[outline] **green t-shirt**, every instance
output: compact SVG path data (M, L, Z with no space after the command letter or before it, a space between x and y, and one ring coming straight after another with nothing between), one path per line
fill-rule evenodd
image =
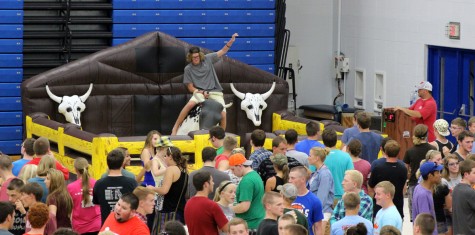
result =
M250 207L248 211L240 214L236 214L236 216L244 220L248 223L249 229L257 229L261 221L265 216L265 210L262 203L262 199L264 194L264 187L261 178L256 171L252 171L243 176L237 188L236 193L236 202L239 203L245 201L250 201Z
M222 146L217 149L216 150L217 156L221 155L224 151L224 147Z
M284 214L289 214L294 215L291 213L292 211L296 214L297 218L297 224L299 224L305 227L305 228L309 228L308 223L308 218L307 220L306 216L296 209L294 209L284 208Z

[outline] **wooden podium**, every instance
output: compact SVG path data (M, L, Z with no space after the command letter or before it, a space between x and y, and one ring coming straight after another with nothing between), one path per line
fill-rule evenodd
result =
M412 147L413 145L412 137L414 128L416 125L414 121L410 117L410 116L399 110L395 112L391 109L385 108L382 113L382 131L386 134L391 138L395 140L400 144L401 148L398 157L399 159L403 160L406 150Z

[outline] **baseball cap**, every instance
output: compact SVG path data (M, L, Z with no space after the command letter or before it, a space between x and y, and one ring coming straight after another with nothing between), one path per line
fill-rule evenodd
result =
M436 163L432 162L426 162L420 166L420 170L421 176L425 177L430 173L437 171L441 171L443 168L443 166L441 165L437 165Z
M419 90L420 89L424 89L430 91L432 91L432 84L430 82L426 81L423 81L417 85L417 89Z
M272 163L280 166L285 165L288 163L287 155L286 157L284 154L279 153L277 154L276 154L270 157L270 159Z
M295 185L294 185L290 183L287 183L283 185L277 187L278 190L280 190L281 194L286 198L293 200L295 200L298 195L298 191Z
M448 122L446 120L442 119L439 119L435 121L433 125L435 130L441 135L444 136L448 136L450 135L449 126Z
M199 47L193 46L195 47L191 47L189 50L189 53L192 54L201 52Z
M252 165L252 161L248 160L240 153L236 153L236 154L231 155L228 160L229 162L229 166L245 165L248 166Z
M161 136L161 137L157 142L156 147L170 147L174 146L169 137L170 136Z

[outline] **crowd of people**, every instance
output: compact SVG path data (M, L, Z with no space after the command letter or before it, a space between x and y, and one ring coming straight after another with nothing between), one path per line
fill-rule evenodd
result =
M88 159L79 157L73 162L77 180L69 181L69 171L53 157L47 138L27 139L22 144L22 159L14 162L6 155L0 155L0 234L236 234L402 234L403 219L414 221L413 234L475 234L474 210L475 157L472 153L474 134L469 131L475 124L475 118L469 121L468 127L462 119L454 119L450 124L441 118L433 123L435 141L428 142L428 127L422 123L414 127L413 138L414 146L405 151L403 160L399 160L400 145L397 141L367 132L372 118L366 112L356 112L354 116L356 131L349 128L343 134L341 148L337 148L337 133L331 129L320 130L317 122L306 123L307 139L299 141L297 132L291 129L272 140L272 152L264 148L267 133L258 129L251 132L250 141L253 151L247 156L234 137L226 136L223 128L216 126L209 131L210 146L202 149L203 168L188 173L187 161L179 149L173 145L169 138L151 130L146 139L140 157L143 168L137 176L126 170L131 158L127 149L121 147L108 152L107 166L101 179L94 179L90 176ZM407 190L411 218L404 218L404 195ZM458 140L452 144L446 137L451 134Z

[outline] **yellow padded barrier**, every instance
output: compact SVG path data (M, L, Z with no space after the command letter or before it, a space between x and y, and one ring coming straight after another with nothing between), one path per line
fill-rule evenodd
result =
M58 151L53 151L54 157L70 171L74 173L74 158L67 155L67 149L74 150L91 156L90 174L93 178L98 179L107 169L107 154L114 149L118 147L124 147L128 149L130 154L136 155L140 155L145 141L125 142L127 141L120 142L117 137L94 137L92 143L64 133L64 129L60 127L56 130L34 123L30 116L26 116L25 122L27 131L26 136L30 139L33 135L44 137L58 144ZM201 168L203 165L201 153L202 149L211 145L208 134L196 134L193 140L173 140L172 143L182 151L184 155L191 153L195 156L195 163L189 165L189 170L192 171ZM141 166L131 166L126 169L135 174L139 173L142 168ZM236 136L238 145L241 143L239 136ZM271 146L271 140L269 140L267 145Z
M272 130L273 132L278 130L282 130L295 129L299 135L306 135L306 125L305 123L289 121L290 120L283 120L281 115L276 113L273 113L273 117ZM324 126L320 121L319 123L321 132L322 131L324 130Z

